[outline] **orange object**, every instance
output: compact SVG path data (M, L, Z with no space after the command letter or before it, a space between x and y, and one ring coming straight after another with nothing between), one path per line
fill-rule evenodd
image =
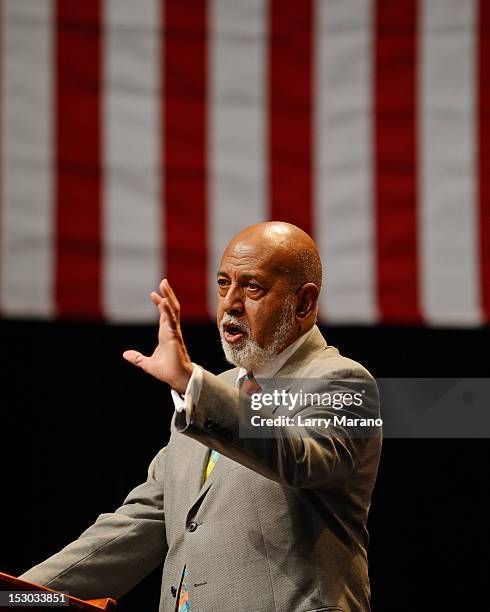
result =
M67 608L87 612L99 610L114 611L117 609L117 603L114 599L106 598L104 599L82 600L72 596L68 596L68 606L51 606L63 610ZM0 591L44 592L53 593L60 593L58 591L39 585L22 580L10 575L0 572ZM11 612L18 610L32 611L37 610L42 610L45 612L49 609L47 606L23 606L19 605L3 606L0 602L0 610Z

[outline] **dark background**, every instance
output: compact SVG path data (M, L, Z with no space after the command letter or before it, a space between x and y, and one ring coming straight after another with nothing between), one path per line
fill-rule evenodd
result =
M0 571L17 575L63 547L103 513L120 505L127 492L145 478L149 461L168 439L172 406L168 388L123 361L121 354L126 347L152 352L157 328L150 326L109 326L100 324L48 323L4 320L0 322L1 369L2 377ZM489 610L489 511L490 441L483 439L386 439L370 517L370 563L374 611L409 612L416 610ZM488 377L490 329L455 330L397 327L338 327L323 329L328 342L338 347L342 353L364 364L376 377ZM225 368L215 326L194 324L183 327L192 359L215 373ZM153 612L159 607L161 566L121 601L123 612Z

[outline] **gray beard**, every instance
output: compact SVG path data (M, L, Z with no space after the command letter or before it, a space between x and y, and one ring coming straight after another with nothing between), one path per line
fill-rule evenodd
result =
M260 347L250 336L250 329L241 319L232 315L225 314L221 320L219 328L223 350L227 361L233 365L244 368L248 371L256 371L263 367L271 361L281 352L287 341L292 335L296 327L296 322L293 316L294 302L294 296L291 295L286 298L283 305L278 323L271 342L267 347ZM242 327L246 327L247 335L245 338L235 344L229 344L224 337L223 326L224 323L236 324Z

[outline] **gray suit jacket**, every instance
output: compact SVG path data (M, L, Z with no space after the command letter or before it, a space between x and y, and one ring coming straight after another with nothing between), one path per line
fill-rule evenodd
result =
M175 595L185 563L190 575L190 602L192 612L228 611L245 612L365 611L370 610L366 521L380 456L381 437L358 437L347 427L318 428L314 436L291 433L288 427L275 428L274 439L246 438L247 428L235 383L237 368L216 376L206 371L199 400L190 413L174 413L170 443L156 455L149 468L147 481L134 489L115 512L101 515L79 538L20 577L85 598L112 596L119 599L164 559L160 612L175 611ZM276 376L285 380L283 388L293 390L298 378L308 378L317 391L347 389L342 381L358 380L368 390L370 399L353 410L352 416L373 418L380 415L376 386L370 374L357 363L340 355L336 348L328 346L316 327L309 338L292 356ZM201 479L210 446L223 454L204 486ZM302 406L302 415L333 416L336 411L329 407ZM257 413L262 416L278 415L277 408L263 408Z

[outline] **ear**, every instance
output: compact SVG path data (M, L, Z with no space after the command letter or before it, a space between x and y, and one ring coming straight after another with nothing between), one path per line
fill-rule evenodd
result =
M298 290L297 295L296 317L300 319L306 319L313 314L316 313L316 309L319 293L318 287L313 283L306 283Z

